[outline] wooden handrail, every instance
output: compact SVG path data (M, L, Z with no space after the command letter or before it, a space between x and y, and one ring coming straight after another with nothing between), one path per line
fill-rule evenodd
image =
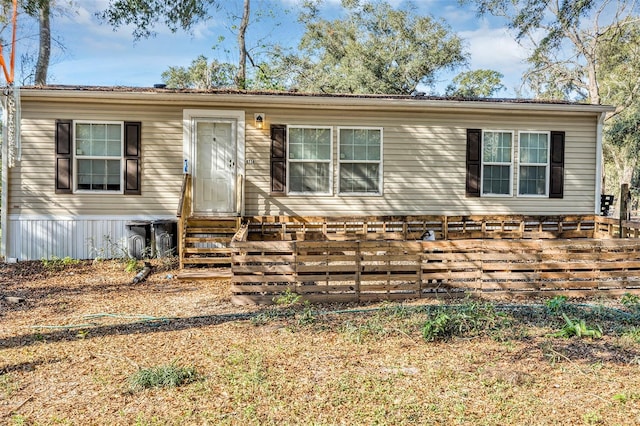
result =
M185 212L185 206L190 204L186 202L188 197L190 199L191 185L190 186L191 178L191 174L184 174L183 179L176 216L180 218Z
M184 268L185 231L186 229L186 222L191 213L191 195L192 191L191 178L191 174L184 174L177 212L178 222L178 248L180 263L180 269Z

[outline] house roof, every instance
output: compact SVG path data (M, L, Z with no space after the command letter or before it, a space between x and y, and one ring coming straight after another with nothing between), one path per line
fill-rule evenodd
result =
M325 109L332 109L348 107L357 107L361 109L399 109L420 110L441 109L535 111L552 111L568 113L601 113L613 111L614 107L606 105L595 105L583 103L555 100L476 98L464 98L416 95L304 93L293 91L249 91L230 89L172 89L160 87L88 86L50 85L46 86L25 86L20 88L21 97L48 100L71 98L77 101L95 101L97 97L103 103L119 102L136 103L199 103L216 104L222 102L236 106L264 107L271 106Z

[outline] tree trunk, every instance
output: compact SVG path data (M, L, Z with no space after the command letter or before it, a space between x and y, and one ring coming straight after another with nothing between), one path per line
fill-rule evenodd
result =
M236 82L237 88L242 90L246 89L246 64L247 60L246 39L245 41L246 31L249 23L250 11L250 0L244 0L243 14L238 34L239 60L238 71L236 77Z
M50 18L50 1L43 1L40 3L39 18L39 26L40 30L39 45L39 51L35 74L35 85L47 85L47 76L50 59L51 45Z

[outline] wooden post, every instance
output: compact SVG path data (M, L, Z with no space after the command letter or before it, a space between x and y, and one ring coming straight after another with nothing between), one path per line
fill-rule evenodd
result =
M620 199L619 225L619 238L627 238L627 228L622 226L624 222L630 220L630 197L629 184L625 183L621 184Z

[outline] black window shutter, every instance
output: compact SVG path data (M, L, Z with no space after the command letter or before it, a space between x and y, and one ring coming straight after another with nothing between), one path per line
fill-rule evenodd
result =
M55 193L60 194L67 194L73 192L72 181L72 120L56 120L55 139L55 156L56 160L55 171Z
M549 198L563 198L564 174L564 162L565 140L565 132L555 131L551 131L551 146L550 179Z
M466 162L466 197L480 197L481 156L481 129L467 129Z
M270 160L271 182L271 193L278 194L286 194L286 125L275 125L271 124L271 141Z
M141 122L124 122L125 153L124 158L125 184L124 195L141 195Z

